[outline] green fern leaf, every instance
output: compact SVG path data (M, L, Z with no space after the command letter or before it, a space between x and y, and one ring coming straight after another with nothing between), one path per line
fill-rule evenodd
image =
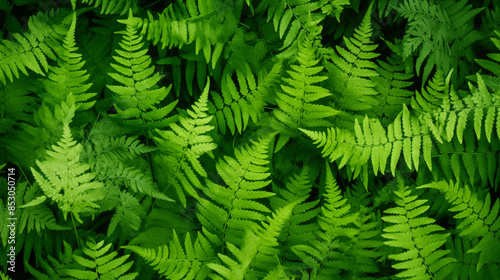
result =
M461 59L471 60L472 54L471 45L482 38L481 34L474 28L473 18L483 9L471 9L471 5L466 5L468 0L447 0L434 3L433 2L418 0L405 0L397 9L400 14L409 21L403 41L404 47L403 57L406 59L415 52L419 51L416 63L416 70L419 75L423 64L424 66L422 79L426 82L432 70L436 67L442 70L446 73L453 69L459 69L454 73L459 75L459 83L463 80L464 76L468 69L467 64L462 62Z
M115 231L118 225L120 225L120 234L126 238L136 236L142 222L146 217L146 213L141 205L138 200L134 196L129 193L125 192L120 192L120 205L116 206L116 211L111 220L108 228L107 235L108 237L112 235Z
M63 240L64 252L63 254L61 249L58 253L57 259L49 255L48 255L46 259L42 259L40 265L46 272L47 274L42 273L37 270L31 266L28 262L24 262L27 269L36 279L44 280L55 279L67 279L66 269L75 268L75 265L72 265L73 257L73 251L71 247L67 242Z
M483 59L476 59L475 61L483 68L489 71L494 76L488 75L481 75L485 83L488 87L492 88L494 92L497 92L500 86L500 54L498 53L487 54L489 60ZM492 41L498 50L500 50L500 31L494 31L496 36L491 38ZM469 77L475 80L475 76Z
M412 74L404 73L404 65L401 58L395 55L392 57L388 57L386 62L382 61L378 61L379 66L376 69L379 75L371 78L376 83L375 90L380 93L378 100L379 104L373 110L380 116L385 116L392 119L400 112L403 104L410 104L409 97L414 94L406 89L414 83L409 80L414 76Z
M209 199L200 198L197 205L199 210L198 218L205 229L204 231L209 239L212 235L211 241L218 245L229 242L237 246L241 245L245 228L251 227L265 219L265 214L271 211L259 200L275 195L270 192L261 189L270 184L267 152L269 145L269 138L258 142L251 141L254 146L246 146L235 151L235 158L225 156L219 160L216 166L217 170L223 181L228 186L223 186L206 180L206 187L202 190Z
M267 222L263 223L262 227L256 227L247 229L241 249L230 243L226 244L229 250L237 259L233 259L226 255L222 254L218 254L223 264L211 263L207 265L218 274L210 275L212 279L225 279L229 280L248 279L262 279L278 265L276 256L280 251L276 248L279 244L277 238L284 225L289 218L296 203L293 203L279 209L273 214L272 218L268 217Z
M309 166L305 165L299 174L295 174L289 178L285 188L276 186L273 182L273 190L277 195L270 198L272 209L276 210L293 202L299 202L293 211L288 223L285 226L279 239L285 246L284 253L282 250L283 257L289 259L293 258L293 252L288 249L296 245L302 244L304 240L311 240L315 238L315 232L320 228L315 221L315 217L321 212L320 208L315 208L320 201L316 200L306 202L310 195L312 188L311 180L316 178L309 178L311 171Z
M183 205L186 206L186 198L184 192L186 192L193 197L197 198L198 196L194 187L201 188L201 184L197 176L207 177L207 174L199 160L202 155L216 148L216 145L211 137L205 134L213 129L209 124L213 116L207 114L208 109L207 105L210 82L208 82L198 102L193 105L191 110L187 110L187 116L183 115L179 117L179 124L175 123L170 125L171 130L168 131L156 130L159 136L154 138L162 154L155 157L162 167L166 168L167 176L167 185L160 190L163 191L174 185L178 197Z
M445 199L453 205L448 211L457 212L454 218L461 220L457 228L460 235L470 238L481 238L480 242L466 253L480 253L479 260L477 266L477 271L485 264L492 262L500 262L500 259L496 253L500 248L500 216L498 215L500 207L500 200L497 199L493 206L491 206L491 198L489 192L484 199L479 197L475 191L470 189L467 185L460 187L458 182L456 183L442 181L435 182L418 187L421 188L434 188L445 194Z
M370 78L380 75L376 71L376 64L370 60L380 56L374 52L378 45L372 43L370 39L372 34L371 19L371 11L372 5L370 5L359 28L355 30L355 33L352 38L344 38L346 49L339 46L336 47L336 52L332 51L330 59L334 63L328 63L326 67L330 75L329 79L336 102L340 108L353 111L360 111L367 110L379 104L375 97L378 93L374 88L376 84Z
M48 69L47 57L55 61L57 56L53 53L61 53L62 50L57 38L64 36L73 18L73 14L69 14L69 10L59 9L56 11L53 10L45 14L39 13L35 16L30 17L28 24L29 31L22 35L17 33L13 34L14 41L4 40L0 41L0 80L4 85L7 84L7 79L13 83L14 76L19 79L19 71L28 76L27 68L35 73L43 75Z
M73 279L86 279L91 280L104 279L109 280L113 279L120 280L130 280L135 279L140 274L136 272L130 273L126 272L133 266L133 261L126 262L129 257L129 255L118 257L118 252L114 251L108 253L112 246L112 244L104 245L104 240L97 243L94 240L90 239L86 242L86 246L83 250L83 252L87 257L80 256L76 254L72 255L75 261L82 266L83 270L77 269L66 269L65 274Z
M39 96L53 106L62 102L70 92L74 95L78 110L86 110L94 106L95 101L88 101L92 98L96 96L96 93L90 93L86 91L93 85L86 83L89 77L86 71L81 69L85 62L81 60L81 55L76 52L79 49L76 47L75 40L76 13L73 13L72 22L66 35L63 42L64 51L58 54L58 67L49 67L49 71L47 79L42 79L41 81L46 91Z
M426 112L430 112L439 108L440 108L445 98L448 97L448 93L447 89L450 87L445 82L442 71L438 70L433 77L431 81L427 85L426 89L422 88L421 93L417 91L415 95L411 99L411 104L412 108L421 113Z
M408 279L446 279L451 271L450 263L456 262L456 260L450 257L444 257L451 251L439 249L445 243L447 238L450 234L436 233L445 230L440 226L436 225L434 219L420 216L428 210L429 206L423 205L428 201L424 200L417 200L418 196L411 196L412 190L400 183L398 189L395 193L398 197L395 202L398 206L386 210L385 213L390 215L382 216L382 220L395 225L387 226L384 229L385 233L381 235L388 240L383 243L389 246L396 248L403 248L404 252L389 255L388 257L398 262L392 265L394 268L405 270L395 275L401 278Z
M478 240L469 241L456 236L453 241L449 238L446 244L447 249L451 250L451 257L457 258L457 262L449 265L453 266L451 276L455 279L485 279L483 280L491 279L500 280L500 274L498 274L499 269L498 265L493 263L484 265L483 269L476 271L476 266L480 258L466 253L477 244Z
M250 119L256 124L263 112L266 101L276 87L282 66L282 62L280 61L275 64L268 74L264 78L262 82L257 86L253 75L246 76L240 71L235 72L240 83L240 91L238 92L236 85L230 76L223 78L221 90L221 95L212 91L213 102L209 102L209 112L215 116L214 122L222 134L226 134L226 127L230 129L232 135L237 131L241 134L246 128Z
M142 41L143 36L138 35L135 28L128 23L126 31L118 32L124 35L122 40L119 44L122 50L116 49L117 55L113 57L117 64L110 64L117 72L108 74L121 85L106 85L114 93L113 100L116 106L117 114L112 116L123 120L126 126L133 128L142 127L148 131L154 128L163 128L176 120L174 117L166 117L176 105L177 100L163 107L158 107L168 95L171 88L159 87L157 85L161 78L159 74L154 72L154 66L151 65L151 59Z
M61 141L56 145L52 146L52 151L47 151L47 159L43 161L36 161L36 162L42 173L40 173L32 167L31 170L36 180L47 197L54 201L62 211L65 219L67 218L67 214L70 213L81 223L80 214L91 214L95 212L99 206L96 202L104 195L104 184L93 180L96 174L86 172L90 167L88 164L80 163L79 159L82 149L82 145L73 140L70 129L67 122L63 128L63 135Z
M317 74L323 70L323 66L316 66L319 61L315 56L310 41L305 41L299 48L298 65L291 65L292 70L288 71L290 78L282 78L288 84L281 86L283 92L277 92L278 99L276 100L279 110L273 111L275 117L285 128L285 136L291 136L297 133L297 129L317 127L326 127L331 126L331 122L326 119L336 114L339 112L328 106L313 103L331 95L326 89L316 84L328 78Z
M93 6L94 8L101 7L100 14L117 14L124 15L130 9L135 12L139 11L138 10L138 0L110 0L112 1L106 0L81 0L82 3ZM72 2L74 1L76 0L72 0Z
M365 116L362 126L356 118L353 133L347 130L336 128L330 128L326 132L314 132L306 130L301 130L311 138L318 147L323 147L322 153L324 157L329 157L331 161L340 160L339 169L348 163L354 172L354 178L356 178L365 167L371 158L373 168L375 175L380 171L384 174L390 157L390 170L394 174L401 155L410 169L414 166L417 171L420 164L420 154L423 154L425 162L428 168L432 171L432 164L431 160L433 140L431 138L431 133L427 125L422 118L415 118L405 106L403 106L403 111L398 114L393 123L389 124L386 131L378 119L370 119ZM368 183L364 180L365 185Z
M375 247L380 246L371 240L369 236L361 237L365 233L372 231L368 230L363 233L355 225L358 222L359 214L350 212L351 206L346 199L342 197L340 190L332 174L329 166L327 165L326 173L325 200L318 221L320 229L316 231L317 238L313 239L309 239L309 244L304 244L296 245L291 248L304 263L308 268L312 269L310 279L332 279L340 277L342 271L349 271L374 272L378 271L373 260L367 262L367 258L375 258L377 254L372 251ZM366 239L361 242L360 239Z
M123 246L122 248L131 250L139 255L147 261L161 275L167 279L178 279L193 280L206 279L210 271L208 264L214 261L216 257L211 245L205 237L199 233L197 238L194 243L191 239L191 235L188 233L185 238L184 247L181 243L175 231L174 230L172 239L168 245L164 245L156 249L151 249L134 246Z
M29 113L34 110L36 99L28 94L31 92L36 91L36 87L30 79L20 79L6 85L0 85L0 97L2 101L0 105L0 112L2 112L0 119L0 134L5 134L13 131L13 130L19 122L30 122L32 118Z

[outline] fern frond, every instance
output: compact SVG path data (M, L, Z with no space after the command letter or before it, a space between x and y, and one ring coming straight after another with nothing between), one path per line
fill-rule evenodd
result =
M121 85L106 85L114 93L113 100L117 114L112 116L123 120L128 127L135 128L142 127L148 131L155 128L164 128L174 121L175 117L167 117L177 104L177 100L165 106L161 106L169 93L171 88L159 87L157 85L161 78L158 73L153 74L154 70L151 59L142 41L143 35L137 35L137 30L128 23L125 31L120 32L123 36L122 40L119 44L121 48L116 50L117 56L113 57L117 64L110 64L117 71L113 73L108 74ZM133 16L130 13L129 18Z
M449 142L437 143L436 147L438 152L438 157L434 164L433 174L434 180L439 180L443 178L452 178L465 184L474 185L486 186L490 184L496 189L500 178L498 172L498 163L497 154L500 149L500 139L493 137L490 144L485 137L476 140L472 125L468 124L464 132L464 140L461 144L456 136Z
M40 265L47 274L42 273L37 270L31 266L27 261L25 264L27 269L36 279L47 280L52 279L56 280L61 279L67 279L66 269L70 269L75 267L75 265L72 265L73 257L73 251L70 245L65 241L63 241L64 253L60 251L58 253L58 257L57 259L49 255L48 254L47 259L42 259Z
M491 197L489 193L483 198L479 197L473 188L472 190L466 185L461 187L459 183L441 181L435 182L418 187L421 188L433 188L437 189L444 194L447 201L454 206L448 210L452 212L459 212L453 217L461 222L457 227L460 236L466 237L469 239L480 238L480 242L473 248L467 251L467 253L480 253L477 268L478 272L482 265L492 262L500 262L500 259L497 253L500 248L500 215L498 215L500 208L500 199L496 200L493 206L491 206Z
M420 163L420 156L423 152L424 160L429 169L432 170L432 146L433 142L430 130L427 125L423 120L412 115L405 105L403 110L387 128L387 130L384 129L379 119L371 119L365 117L362 124L355 120L354 134L349 131L336 128L329 128L326 133L301 130L311 138L318 147L323 147L322 153L324 157L329 157L331 161L340 160L339 169L348 163L354 172L355 179L369 161L371 161L375 175L380 171L384 173L389 163L391 171L394 174L401 155L403 155L405 162L410 169L413 166L418 170Z
M320 229L316 231L317 237L314 239L309 239L309 244L304 244L296 245L291 248L304 263L311 269L311 279L334 279L340 277L341 271L349 271L356 274L360 272L377 272L373 268L364 258L371 258L368 247L373 247L369 240L372 236L367 236L365 241L361 241L358 248L356 244L361 239L365 239L360 231L355 226L359 217L357 213L352 213L350 204L342 196L336 181L333 176L329 166L327 165L326 172L325 198L318 221ZM367 250L365 252L362 246L366 246Z
M241 134L246 128L250 119L256 124L264 110L268 97L275 88L277 86L283 62L279 61L273 65L273 67L257 86L253 75L246 76L241 72L237 71L236 74L239 84L240 90L238 91L235 83L230 76L225 76L222 81L220 96L217 92L212 92L213 102L209 102L209 112L215 116L214 121L218 129L222 134L226 134L226 128L228 128L234 136L236 130Z
M186 234L184 244L182 244L174 230L172 238L168 245L164 245L156 249L152 249L135 246L123 246L124 249L129 249L144 258L159 274L167 279L174 279L197 280L206 279L210 272L208 264L216 260L216 255L209 241L199 232L196 239L193 243L190 233Z
M468 65L461 60L464 58L470 61L473 55L471 45L482 38L481 34L474 28L474 17L483 9L471 9L472 5L466 5L468 0L447 0L434 3L433 2L418 0L405 0L397 9L400 14L409 21L407 30L403 40L404 48L403 57L406 59L415 52L419 51L416 63L416 70L419 75L423 64L424 66L422 79L426 81L431 72L436 66L447 73L452 69L457 69L456 73L459 78L459 84L468 70Z
M19 78L19 71L28 76L27 68L36 73L42 75L48 70L48 65L47 58L54 60L58 59L54 53L61 53L62 51L59 41L62 37L66 35L67 30L73 19L73 15L66 10L62 9L58 9L57 11L53 10L47 13L39 13L35 16L30 17L28 24L29 31L23 34L13 33L14 41L2 40L0 43L0 80L4 85L7 84L7 78L11 83L15 78Z
M20 212L18 220L19 233L22 233L26 229L28 234L34 229L40 236L45 228L52 230L69 230L70 228L57 224L54 214L50 208L43 202L46 200L40 197L36 197L36 193L40 190L37 184L27 189L27 182L17 183L16 189L17 201L23 202L18 211Z
M291 70L287 71L291 77L282 79L288 84L281 86L283 92L278 92L276 102L279 108L273 111L275 117L285 127L284 136L293 136L301 129L317 127L327 127L332 125L328 118L339 112L328 106L317 104L317 101L331 95L326 89L317 84L328 78L317 74L323 70L323 66L316 66L320 60L317 59L310 41L306 41L299 45L298 65L291 65Z
M100 5L100 14L117 14L124 15L130 8L134 12L138 12L138 0L85 0L81 0L82 3L92 6L97 9Z
M391 247L404 249L403 253L391 254L388 257L398 262L392 265L393 268L405 270L395 275L398 277L406 279L445 279L451 272L451 267L449 264L457 261L450 257L444 257L451 251L439 249L445 243L450 233L439 233L445 229L436 224L434 219L420 216L428 210L429 206L425 205L426 200L418 199L418 196L412 194L412 189L399 183L398 190L394 193L398 196L395 201L398 206L386 210L382 220L395 225L383 227L385 232L382 236L388 240L383 243Z
M84 148L85 150L82 159L90 163L95 162L93 159L102 160L107 160L113 162L118 162L133 159L145 154L156 151L158 149L151 147L149 147L143 144L138 140L138 136L126 137L125 136L119 137L107 137L93 130L91 133L90 143L85 143Z
M82 250L86 257L75 254L72 256L76 262L81 265L83 269L66 269L65 272L67 276L72 277L69 279L85 279L92 280L105 279L130 280L135 279L140 274L136 272L128 273L128 270L133 266L133 261L126 262L130 255L126 255L118 257L118 252L114 251L109 252L113 244L104 245L104 240L97 243L94 240L90 239L86 242L86 247Z
M376 84L375 89L379 94L378 99L379 103L373 110L380 116L385 116L392 120L401 110L403 104L410 105L410 99L408 98L414 94L410 91L406 89L414 83L410 80L413 76L413 74L404 72L405 67L401 58L396 55L387 58L387 62L379 60L376 70L379 75L371 78Z
M283 41L281 48L278 50L284 51L277 56L280 58L289 58L295 54L300 46L299 46L306 37L313 39L321 32L322 28L320 23L324 18L326 14L334 12L337 17L342 11L342 6L346 4L345 1L312 1L308 0L292 1L285 1L277 2L269 0L265 0L260 2L256 9L256 13L261 13L267 9L267 22L272 20L275 31ZM322 9L323 13L318 13L318 9Z
M89 77L85 70L81 70L86 61L81 61L81 55L77 53L78 49L76 46L75 41L76 13L73 13L72 21L68 31L64 38L63 44L64 52L57 53L58 57L58 67L49 67L49 71L47 79L42 79L41 81L45 88L46 92L40 94L41 98L53 106L62 102L70 92L74 95L78 110L86 110L94 106L95 102L89 100L97 95L94 93L90 93L86 91L91 87L92 83L86 83Z
M293 253L289 248L293 246L301 244L306 240L311 240L315 238L315 233L319 228L315 218L320 213L321 209L316 207L320 201L318 200L306 201L309 197L312 190L312 186L311 182L316 178L309 178L311 172L309 166L305 165L299 174L295 174L289 178L289 182L286 183L286 187L278 187L273 182L273 189L276 195L270 198L272 209L276 210L293 202L299 202L293 211L288 223L285 226L279 239L283 245L284 250L282 251L283 257L290 260L294 258Z
M32 117L29 113L36 109L35 97L29 95L29 92L35 91L37 87L35 85L31 80L25 79L17 80L4 86L5 85L0 85L0 110L1 114L0 123L0 134L5 134L12 131L18 124L18 122L30 122Z
M372 6L371 4L358 28L352 38L344 38L346 49L336 45L336 52L332 50L330 59L334 63L327 63L326 67L330 74L329 81L337 104L340 108L353 111L360 111L367 110L375 106L378 102L374 96L378 94L374 88L376 84L370 78L375 77L379 75L376 70L377 66L372 60L380 55L374 52L378 45L372 43L370 38L372 34L371 19L371 10Z
M115 213L111 219L110 222L107 233L107 237L111 236L118 226L120 226L120 236L127 238L136 236L137 233L143 221L146 217L146 213L144 209L135 196L123 191L119 193L120 203L116 208Z
M104 195L104 184L93 180L96 174L87 172L90 167L90 164L80 163L79 159L82 149L82 145L73 140L68 123L63 126L63 135L61 141L56 145L52 145L52 151L47 151L47 159L43 161L35 161L42 172L40 173L32 167L31 170L36 180L45 194L43 197L47 197L56 202L66 220L68 212L74 215L77 220L81 223L80 214L94 213L99 206L96 202Z
M455 279L473 279L484 280L493 279L497 280L500 279L500 273L499 275L500 268L498 265L493 263L489 264L485 264L483 268L478 271L476 269L479 259L479 255L473 255L466 253L472 248L476 246L479 241L476 239L472 241L469 241L456 236L453 241L450 237L446 244L446 249L451 250L450 256L456 258L458 262L450 264L452 267L451 277Z
M485 82L488 87L492 88L494 92L497 92L500 87L500 53L492 53L487 55L490 60L482 59L476 59L475 61L483 68L489 71L494 76L488 75L481 75ZM500 31L494 31L496 36L491 38L491 40L498 50L500 51Z
M186 115L179 116L179 124L175 123L170 125L171 130L168 131L156 130L160 137L153 138L161 152L155 159L158 160L161 166L166 169L167 175L167 185L160 190L163 191L171 186L174 186L178 197L183 205L186 206L186 198L184 192L186 192L193 197L197 198L198 196L194 187L201 188L201 184L197 176L207 177L207 173L201 164L199 159L202 155L211 151L217 147L211 136L205 134L213 129L209 124L213 116L207 114L208 109L207 105L210 82L208 81L204 91L200 97L199 101L192 106L192 110L188 110Z
M440 108L442 104L444 99L448 97L449 85L449 78L451 73L447 76L446 82L442 71L438 69L433 77L431 81L429 81L425 90L422 86L421 93L417 91L415 95L411 99L411 105L413 109L420 113L431 112Z
M265 214L271 211L259 199L267 198L275 194L261 189L270 184L269 176L268 157L269 138L257 142L251 141L252 146L247 145L235 151L235 158L226 156L220 159L216 166L218 172L226 186L220 185L206 179L206 187L202 190L209 199L199 198L197 206L199 210L198 218L205 229L206 234L216 245L223 245L226 241L239 247L245 229L254 226L265 219Z
M123 186L123 185L137 193L141 193L149 196L167 201L174 201L167 196L159 191L158 187L151 176L143 173L143 171L135 167L127 167L123 164L104 161L100 161L92 168L96 175L95 180L99 182L105 182L107 187L116 186Z
M241 9L242 5L233 5L212 0L208 1L204 0L188 0L185 4L181 1L170 5L159 15L157 21L154 17L148 10L148 18L131 18L124 20L119 20L119 22L130 24L137 28L141 28L141 35L147 34L147 39L152 41L154 46L161 42L161 49L176 47L182 48L185 45L195 44L195 54L197 55L201 49L208 64L210 60L217 61L224 48L224 44L237 28L238 14L241 14ZM211 47L215 45L213 52Z
M6 274L4 274L1 270L0 273L0 279L3 280L12 280L12 278L11 278Z
M489 143L490 143L495 130L498 137L500 138L500 124L497 115L498 110L497 108L500 103L500 96L496 93L491 93L487 88L481 75L477 74L477 88L469 84L471 94L463 98L459 98L457 94L454 90L450 90L450 96L443 104L441 110L436 110L433 112L434 126L439 128L441 134L445 135L445 140L450 141L455 134L461 144L465 136L463 135L468 123L472 123L477 139L480 139L484 132Z
M251 227L247 230L241 246L241 249L231 243L226 243L229 250L235 258L235 260L224 254L217 254L224 264L211 263L207 265L218 274L210 275L212 279L242 280L245 279L262 279L269 273L275 269L278 264L276 256L280 251L276 248L279 244L277 239L284 225L289 218L296 203L292 203L277 210L272 216L267 218L267 222L263 222L261 227Z
M161 208L157 207L153 208L146 219L144 226L138 235L132 239L128 245L133 245L145 248L158 248L172 241L173 237L173 230L180 236L194 232L196 228L196 224L185 213L183 208L173 203L164 203Z

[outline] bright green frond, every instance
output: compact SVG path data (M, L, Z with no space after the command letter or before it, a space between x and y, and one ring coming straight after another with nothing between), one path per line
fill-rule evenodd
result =
M190 233L186 234L184 245L181 242L174 230L172 239L168 245L164 245L156 249L152 249L135 246L123 246L122 248L131 250L139 255L147 261L154 269L159 274L168 279L201 280L206 278L210 271L208 264L215 261L216 255L212 248L212 244L199 232L196 239L193 243Z
M58 67L49 66L49 72L47 78L41 80L46 92L42 92L40 96L42 99L53 106L60 103L65 100L67 95L71 92L75 97L75 101L77 102L78 110L87 110L95 105L95 101L89 101L97 95L86 91L92 86L92 83L86 83L89 78L89 74L86 74L86 70L82 69L85 63L78 52L75 41L76 14L73 13L72 21L68 31L63 40L63 46L64 50L58 53Z
M447 277L451 272L451 268L450 263L456 262L455 259L445 256L451 251L439 249L446 243L449 233L439 233L445 230L440 226L436 224L434 219L421 215L427 211L429 206L425 205L427 201L418 198L418 196L412 194L411 188L407 187L400 183L396 192L397 197L395 202L397 206L386 210L382 220L392 225L385 226L382 236L386 239L385 244L394 248L402 248L403 252L395 254L390 254L389 258L397 261L392 266L403 271L395 275L404 279L448 279Z
M167 173L166 186L159 187L162 192L172 186L174 187L178 197L183 205L186 206L186 200L185 191L191 196L197 198L198 194L195 188L202 188L198 176L207 177L207 173L200 162L199 158L204 154L209 152L217 147L211 136L206 134L215 127L208 125L213 117L207 114L208 108L207 104L208 100L208 94L210 83L208 82L198 102L193 105L191 110L187 110L186 114L179 116L179 123L174 123L170 125L171 130L166 131L162 130L156 130L159 136L154 138L161 153L155 157Z
M246 279L262 279L278 265L278 261L276 256L279 252L278 248L279 244L277 239L286 222L290 217L294 208L297 203L292 203L279 209L259 227L248 227L244 236L243 242L240 248L230 243L226 244L229 250L235 258L232 258L227 255L221 254L217 254L224 264L218 264L212 263L207 265L217 274L212 277L212 279L241 280Z
M135 128L142 127L149 131L155 128L164 128L174 121L175 117L166 117L175 107L177 100L169 104L164 105L166 98L170 91L171 87L165 88L157 85L161 78L159 74L154 72L154 67L151 58L147 53L147 48L144 47L143 36L137 34L136 29L128 23L125 31L120 32L123 36L122 40L119 44L121 49L116 49L116 56L113 57L116 63L110 64L116 72L108 74L119 84L106 86L113 92L113 100L117 114L111 116L122 120L126 126Z
M138 272L128 273L128 270L133 266L133 261L126 262L130 255L118 256L118 252L113 250L109 252L113 244L104 245L104 240L97 243L91 239L86 242L86 246L83 250L84 255L82 256L75 254L73 256L74 260L84 269L66 269L65 274L70 277L69 279L103 280L131 280L136 279L139 274Z
M200 199L198 205L199 211L198 218L207 231L216 235L216 239L211 241L217 244L222 244L229 242L236 245L240 245L245 229L257 225L258 222L265 220L265 215L271 211L265 205L262 200L274 195L273 193L263 190L262 189L270 184L267 152L269 145L269 139L265 140L260 140L235 151L235 158L225 156L219 160L216 166L217 170L225 185L216 184L206 179L206 187L202 190L209 199Z
M100 207L96 202L100 200L104 194L104 184L94 180L96 175L87 171L91 168L89 164L79 162L79 158L83 148L82 145L73 140L70 129L68 124L66 123L63 129L63 134L62 138L58 144L52 146L52 150L47 151L47 159L43 161L36 161L41 173L31 167L33 175L46 196L56 203L63 213L65 220L68 213L74 215L77 220L81 222L80 214L93 214Z
M13 34L13 40L2 40L0 43L0 80L4 85L7 84L7 79L13 83L14 77L19 79L19 71L28 76L27 68L35 73L43 75L48 69L48 63L47 59L56 60L56 54L64 52L62 47L59 42L65 36L70 25L73 19L73 15L66 10L62 9L54 10L47 13L39 13L35 16L30 17L28 24L28 28L29 32L23 33L23 35L17 33Z
M332 126L328 118L337 114L339 112L328 106L322 105L317 101L332 95L327 89L318 84L328 78L317 74L323 70L323 66L317 66L319 59L317 59L310 41L307 41L299 45L298 65L291 65L291 70L287 71L290 76L282 79L286 83L281 86L282 91L277 92L278 97L276 102L280 110L273 110L275 118L283 125L284 129L283 133L289 136L296 134L299 129Z

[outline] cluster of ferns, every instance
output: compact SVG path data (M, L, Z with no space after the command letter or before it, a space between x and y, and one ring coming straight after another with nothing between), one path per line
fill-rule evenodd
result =
M0 181L0 279L187 279L265 280L396 279L500 279L500 1L485 0L193 0L149 1L131 0L70 0L64 1L0 0L0 165L3 177ZM14 215L9 207L7 169L17 170ZM10 219L15 215L15 272L9 271Z

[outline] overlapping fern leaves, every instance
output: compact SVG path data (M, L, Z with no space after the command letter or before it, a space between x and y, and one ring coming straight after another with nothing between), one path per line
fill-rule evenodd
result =
M481 35L478 31L474 29L473 19L482 9L472 9L472 5L467 5L468 1L464 0L457 1L451 0L435 2L430 1L410 0L404 0L397 9L402 17L406 18L409 22L403 41L404 48L403 55L405 59L417 52L416 69L417 74L421 73L422 65L424 65L422 74L423 80L426 80L435 66L446 73L452 69L456 69L459 78L463 79L468 70L468 65L464 60L472 61L473 53L471 46L477 40L481 39Z
M0 192L0 237L5 248L12 233L6 225L9 215L16 217L16 247L18 266L37 279L349 279L497 279L500 274L500 227L498 189L500 178L500 116L498 36L498 3L494 1L358 0L265 0L259 1L195 0L145 3L134 0L73 0L63 4L70 8L35 14L27 21L16 19L20 7L34 8L33 0L0 1L0 101L1 167L10 160L19 166L15 192L16 212L12 215L12 193ZM5 177L0 185L11 188L13 178ZM6 269L8 256L1 254L0 261ZM479 42L488 35L494 41Z
M81 68L86 61L82 61L81 55L77 53L78 49L75 42L76 14L73 13L72 20L63 42L64 51L57 53L59 67L49 67L48 78L41 81L44 87L47 92L39 95L44 101L53 106L65 100L66 96L71 92L75 97L75 101L77 102L78 110L86 110L94 106L95 101L90 100L97 95L86 91L91 87L92 83L86 83L90 76Z

